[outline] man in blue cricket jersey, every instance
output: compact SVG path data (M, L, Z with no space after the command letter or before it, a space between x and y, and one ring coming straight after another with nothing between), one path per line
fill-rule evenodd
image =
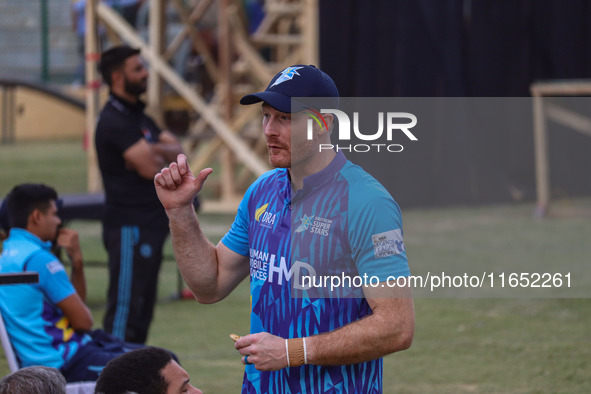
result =
M201 303L214 303L226 297L246 276L250 276L251 300L251 333L237 340L235 345L246 365L242 392L247 393L322 393L343 392L382 393L382 356L410 347L414 330L414 310L408 287L389 287L390 280L410 275L403 239L400 209L390 195L373 177L347 160L341 152L318 149L319 144L329 144L333 115L327 114L314 125L311 139L306 130L311 111L305 105L292 112L292 97L328 97L338 101L338 90L330 76L313 66L296 65L285 69L274 77L265 91L243 97L241 103L247 105L262 102L263 131L266 138L270 162L276 169L263 174L246 192L232 227L217 246L208 241L201 229L190 203L213 170L204 168L197 176L192 175L184 154L155 177L155 187L169 219L175 255L183 277ZM361 293L348 293L346 285L333 293L321 292L317 294L302 291L300 280L302 271L373 278L381 285L378 292L366 283Z

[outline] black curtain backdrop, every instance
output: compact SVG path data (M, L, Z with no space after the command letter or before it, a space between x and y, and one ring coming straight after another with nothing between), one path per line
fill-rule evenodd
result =
M320 0L320 28L321 68L333 77L343 97L529 97L531 82L545 80L591 78L591 0ZM514 130L475 131L466 136L439 135L435 129L428 137L417 142L426 146L418 153L404 158L405 168L392 168L388 179L379 179L384 183L392 182L398 202L407 206L421 206L502 202L535 199L533 132L529 127L516 134ZM591 138L569 129L550 124L550 155L552 192L555 197L570 197L591 194L591 181L587 175L591 165Z

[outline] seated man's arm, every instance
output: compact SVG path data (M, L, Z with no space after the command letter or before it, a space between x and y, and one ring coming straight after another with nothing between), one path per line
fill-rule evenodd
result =
M61 228L58 233L57 241L57 245L64 248L72 265L71 280L72 284L83 303L86 302L86 295L87 293L82 254L79 242L79 237L77 232L68 228Z
M91 329L93 324L92 315L73 285L67 275L64 267L54 256L48 253L43 253L38 257L31 261L27 270L39 272L39 284L48 299L56 305L63 313L68 320L72 328L77 331L87 331Z
M69 321L72 328L76 331L91 331L93 324L93 320L90 311L76 292L55 305L60 308Z
M76 331L88 331L92 329L93 321L91 313L85 303L86 299L86 282L83 267L82 254L79 242L78 232L63 227L58 233L57 244L64 248L72 264L72 269L71 282L76 292L56 304L68 319L72 328Z

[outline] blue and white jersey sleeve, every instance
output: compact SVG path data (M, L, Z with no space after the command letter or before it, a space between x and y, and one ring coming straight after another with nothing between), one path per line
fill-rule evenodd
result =
M75 290L69 279L64 267L60 261L54 256L48 252L44 252L38 254L31 259L27 265L27 271L39 272L39 285L45 294L52 303L57 304L73 294L75 294Z
M399 206L385 189L375 179L358 192L353 192L356 188L351 189L349 204L349 214L348 233L352 256L360 275L374 276L378 277L380 282L385 281L390 277L410 276L410 272L403 237L402 219Z
M231 250L241 255L245 256L249 256L249 234L250 216L249 209L250 201L254 191L258 188L262 181L274 173L276 171L272 170L264 174L255 181L247 190L240 204L234 221L228 233L222 238L221 242Z
M248 211L248 191L240 203L234 222L229 230L220 241L226 246L233 251L241 255L246 256L248 255Z

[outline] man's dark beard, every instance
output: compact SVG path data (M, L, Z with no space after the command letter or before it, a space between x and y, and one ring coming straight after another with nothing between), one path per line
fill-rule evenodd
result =
M136 97L140 96L142 94L146 91L145 82L143 81L139 83L135 83L131 82L126 78L125 77L124 84L124 88L125 92Z

